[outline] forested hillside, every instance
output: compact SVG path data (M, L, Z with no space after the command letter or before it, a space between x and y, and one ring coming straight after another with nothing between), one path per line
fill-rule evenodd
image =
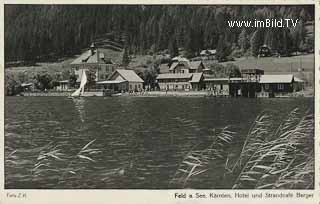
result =
M308 49L313 46L313 32L307 32L306 23L314 20L314 6L308 6L185 6L156 6L114 5L110 6L104 5L81 6L69 5L5 5L5 57L7 61L14 61L18 60L33 61L52 56L61 56L78 52L82 48L87 47L95 39L102 35L108 34L108 38L126 47L133 54L150 54L160 51L167 50L172 56L177 54L178 48L182 48L186 57L196 56L203 49L217 49L219 57L226 57L236 50L243 54L248 53L252 55L257 55L257 49L265 43L273 49L286 53ZM286 18L299 19L301 23L296 28L229 28L226 20L243 20L264 19L267 18Z

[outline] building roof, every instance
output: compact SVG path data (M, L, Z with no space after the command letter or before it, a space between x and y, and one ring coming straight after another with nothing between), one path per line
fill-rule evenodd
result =
M170 67L169 70L173 70L179 63L179 62L173 62ZM180 64L181 64L182 63L180 63Z
M92 55L91 50L88 50L83 53L77 58L73 61L72 60L71 65L91 64L95 64L99 63L104 64L113 64L112 60L109 58L105 58L105 53L100 49L95 49Z
M117 69L110 77L110 78L116 73L117 73L125 79L126 81L131 82L139 82L143 83L144 82L133 70Z
M203 61L192 61L190 62L189 63L190 69L198 69L198 68L202 62Z
M194 73L192 74L192 78L190 82L192 83L196 83L200 82L201 79L203 75L202 71L201 73Z
M260 75L264 74L264 70L256 68L252 68L254 69L242 69L239 71L243 74L260 74Z
M204 81L229 81L229 78L205 78Z
M22 82L21 87L25 87L32 86L34 84L32 83L23 83Z
M121 83L126 82L125 80L119 81L121 80L107 80L103 81L100 81L96 83L99 84L117 84Z
M198 68L202 62L203 61L180 61L178 62L173 62L170 67L169 70L173 70L175 69L177 65L183 65L188 69L198 69Z
M62 81L57 81L60 83L69 83L69 80L60 80Z
M91 55L91 51L89 50L87 50L87 51L83 53L77 58L73 61L72 60L71 64L83 64L83 62L85 62L89 59Z
M287 74L285 75L261 75L259 83L290 83L292 82L294 78L292 74Z
M191 78L192 76L192 74L188 73L167 73L165 74L159 74L157 77L157 79L176 79Z
M183 61L187 62L190 61L186 58L179 56L172 58L172 61L179 61L177 62Z
M169 73L169 68L168 64L160 64L159 68L160 70L161 75L163 73Z
M305 82L305 81L295 76L294 77L294 81L297 82L301 82L301 83Z
M211 49L207 50L202 50L200 53L200 55L215 55L216 54L216 50L214 49L209 50Z

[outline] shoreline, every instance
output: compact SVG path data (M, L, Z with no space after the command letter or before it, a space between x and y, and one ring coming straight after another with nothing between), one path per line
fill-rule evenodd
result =
M205 91L167 91L169 92L161 91L151 91L149 92L126 93L118 94L116 94L112 96L111 97L196 97L229 98L246 98L248 97L239 96L235 97L228 95L215 95L211 92ZM23 93L20 95L16 95L22 97L24 96L27 97L69 97L71 93L72 92L25 92L27 93ZM274 97L275 98L310 98L314 97L314 94L311 94L310 91L304 91L302 92L289 93L283 94L279 94ZM103 92L85 92L83 97L109 97L111 96L103 96ZM267 97L253 97L256 98L269 98Z

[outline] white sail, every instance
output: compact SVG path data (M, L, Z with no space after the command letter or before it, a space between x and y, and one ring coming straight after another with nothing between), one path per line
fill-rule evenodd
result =
M84 91L84 88L87 82L87 77L84 69L82 72L80 87L75 91L75 92L70 95L73 96L73 97L83 95Z
M80 96L81 90L81 88L78 88L78 89L70 95L73 97Z

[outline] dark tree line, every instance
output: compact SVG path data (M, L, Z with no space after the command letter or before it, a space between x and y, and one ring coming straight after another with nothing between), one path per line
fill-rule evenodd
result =
M286 52L296 51L307 47L311 42L306 42L304 26L306 22L314 19L314 6L308 6L189 6L177 6L109 5L94 5L90 6L78 5L5 5L5 57L7 61L22 60L35 61L44 56L60 56L76 52L86 47L99 35L111 33L115 41L124 41L124 46L127 47L129 53L154 53L168 49L170 55L176 55L179 48L183 48L185 56L192 57L198 54L203 49L218 49L218 58L226 58L236 47L245 52L249 49L253 55L257 55L257 48L265 43L272 48ZM300 19L301 25L295 28L250 28L246 29L240 28L230 28L226 25L228 20L264 19L265 18L287 18Z

